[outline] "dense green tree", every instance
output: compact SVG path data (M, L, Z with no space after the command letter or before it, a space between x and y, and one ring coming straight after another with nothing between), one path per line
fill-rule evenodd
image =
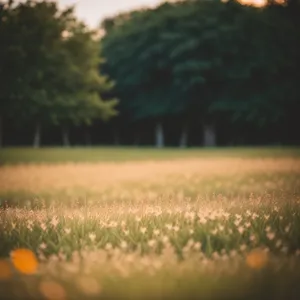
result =
M219 35L224 33L218 27L218 15L220 10L224 8L223 4L217 1L202 3L186 2L171 4L165 4L154 10L148 10L138 13L134 13L124 21L124 16L118 16L115 22L110 21L104 22L107 32L102 42L104 46L104 53L108 61L108 71L111 76L116 79L118 91L122 96L122 106L131 111L134 119L149 118L156 119L157 145L162 146L163 138L161 120L172 114L182 114L183 128L180 143L183 147L187 142L187 124L197 105L198 114L194 117L202 117L206 114L207 108L206 100L210 99L206 90L209 84L214 82L207 83L212 70L216 70L220 61L219 54L213 48L217 50ZM205 125L207 136L212 129ZM212 144L213 138L208 137ZM123 22L117 22L119 17ZM111 25L107 29L107 23Z
M38 147L40 143L42 124L53 123L59 124L63 127L64 144L68 144L67 126L74 124L90 124L96 118L108 118L116 114L115 110L116 100L103 102L100 96L102 91L112 87L106 77L100 76L98 70L100 60L98 51L99 43L93 39L94 33L89 30L74 17L72 8L60 11L55 2L41 1L27 1L16 4L11 2L7 24L3 30L8 37L7 44L3 45L6 63L2 71L7 77L7 92L4 97L11 103L12 108L11 113L14 118L18 118L22 123L31 122L35 123L34 146Z
M201 119L203 124L204 145L214 146L216 142L215 126L220 118L227 117L237 124L248 122L254 126L269 126L289 118L295 109L299 94L295 79L292 74L299 74L299 67L292 66L299 58L299 30L293 21L283 15L284 7L277 4L270 7L258 8L242 5L235 1L224 2L211 0L213 1L185 1L169 4L164 4L153 10L147 10L118 16L114 19L107 20L102 24L107 33L102 41L104 54L107 59L106 70L117 82L116 91L121 99L121 111L130 111L133 120L150 118L156 120L157 145L163 146L162 120L168 115L181 115L183 128L180 140L182 146L187 144L187 125L193 119Z
M104 27L108 33L102 41L103 54L107 59L106 71L113 77L117 84L116 89L118 94L123 100L120 104L120 108L129 113L134 121L146 119L151 119L154 121L156 130L156 144L159 148L164 145L164 138L162 126L162 121L166 115L177 113L179 109L175 104L174 99L179 96L173 88L172 90L171 66L166 58L166 54L163 50L163 44L157 39L159 31L163 28L163 14L172 6L168 5L164 5L160 9L155 18L156 11L147 10L138 12L134 12L130 15L119 15L115 21L108 20L104 22Z
M264 7L259 10L252 8L247 8L247 14L244 14L240 22L240 28L249 41L236 44L239 48L239 53L248 53L247 64L238 64L248 66L247 76L238 80L232 80L228 75L228 70L226 70L224 85L221 97L211 105L210 110L229 113L233 121L248 122L259 127L268 126L288 120L291 116L292 109L291 108L299 98L299 91L294 76L299 72L299 68L295 66L296 61L299 61L299 31L293 25L290 19L283 17L282 11L286 8L276 5L276 7ZM239 55L234 57L234 63L238 62Z
M1 39L0 48L0 89L0 147L1 147L3 140L5 126L9 118L13 117L17 102L20 100L20 93L18 93L17 84L19 85L22 79L18 76L17 72L21 66L21 62L24 58L24 54L18 44L18 39L16 31L16 19L13 12L14 2L12 1L0 1L0 41Z
M93 32L89 31L84 25L73 21L66 30L66 35L63 42L63 50L65 53L65 57L61 63L62 70L59 74L60 89L60 93L51 111L51 117L55 124L61 125L62 131L63 142L65 146L69 146L69 127L74 124L89 127L95 119L101 119L105 121L118 114L115 109L118 100L103 101L100 95L110 90L114 84L105 76L99 75L99 66L103 61L99 55L99 41L92 38ZM88 128L86 133L88 136Z

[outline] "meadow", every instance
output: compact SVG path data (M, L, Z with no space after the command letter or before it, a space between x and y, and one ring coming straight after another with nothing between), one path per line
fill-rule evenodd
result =
M119 148L83 148L67 149L53 148L37 149L13 148L0 151L0 299L199 299L223 300L261 299L300 300L300 148L249 148L166 150Z

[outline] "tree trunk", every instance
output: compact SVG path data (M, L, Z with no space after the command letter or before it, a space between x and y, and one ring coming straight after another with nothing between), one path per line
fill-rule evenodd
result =
M86 146L91 146L92 142L91 141L91 135L88 129L86 129L85 134L85 142Z
M140 133L136 133L134 136L134 143L133 141L134 146L138 147L140 143L139 134Z
M216 146L216 135L214 126L212 125L205 124L203 130L204 128L204 147L212 147Z
M120 144L119 140L119 136L117 130L115 129L113 133L114 145L117 146Z
M33 143L33 147L35 148L39 148L41 143L41 125L38 121L35 126L35 130Z
M155 143L157 148L163 148L164 146L164 135L162 123L158 121L156 124L155 131Z
M70 145L69 134L69 130L67 126L63 126L65 127L62 127L62 134L63 146L65 147L69 147Z
M0 148L4 147L3 146L3 119L1 115L0 116Z
M188 128L187 124L184 124L182 130L179 143L179 147L181 148L185 148L187 147L188 139Z

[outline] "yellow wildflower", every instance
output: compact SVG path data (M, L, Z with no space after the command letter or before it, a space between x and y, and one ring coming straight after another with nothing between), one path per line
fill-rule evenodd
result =
M255 249L248 254L246 258L246 262L249 267L253 269L260 269L264 267L267 264L268 260L268 256L266 252L260 249Z
M12 270L10 265L8 261L3 259L1 259L0 262L0 280L6 280L11 278L12 276Z
M28 275L36 273L38 267L38 263L37 259L35 255L31 250L27 249L20 248L13 251L10 254L12 262L15 268L20 272Z
M41 293L46 299L57 300L62 300L66 299L66 293L64 288L58 283L54 281L50 280L45 280L40 283L39 289Z
M101 291L101 287L95 278L91 277L86 277L82 276L82 277L77 278L77 285L83 293L84 293L91 296L99 294Z

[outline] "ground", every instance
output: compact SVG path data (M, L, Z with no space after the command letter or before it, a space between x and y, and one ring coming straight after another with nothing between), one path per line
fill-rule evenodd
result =
M225 149L157 150L142 148L87 148L63 149L55 148L33 149L15 148L0 150L0 204L0 294L15 299L31 298L36 299L177 299L299 299L300 292L300 148L232 148Z

